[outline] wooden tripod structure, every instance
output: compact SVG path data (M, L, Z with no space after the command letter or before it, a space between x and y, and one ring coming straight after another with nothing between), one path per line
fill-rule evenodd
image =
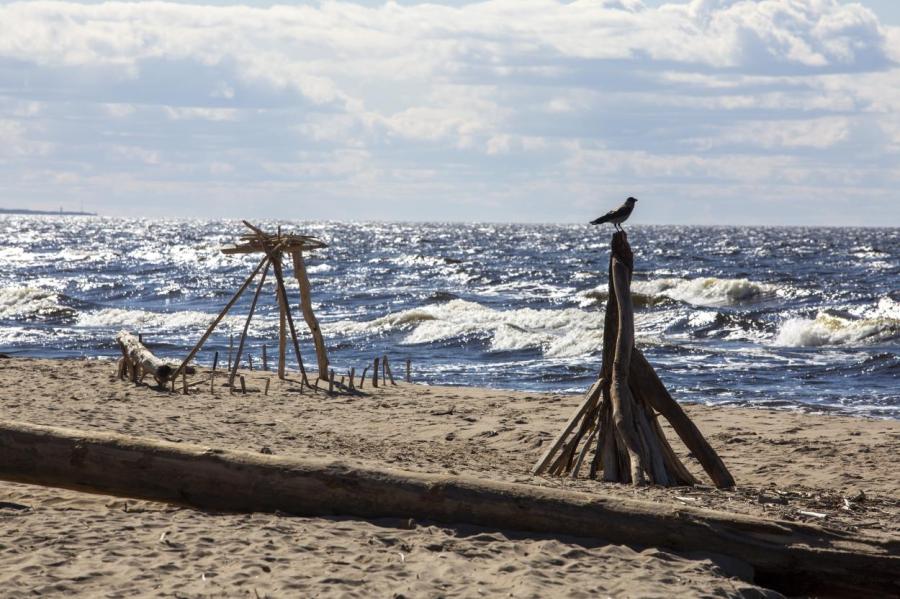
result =
M240 338L236 354L229 376L229 386L233 385L243 351L248 330L270 267L276 279L276 297L280 312L278 377L285 379L287 341L289 333L296 360L302 376L302 384L310 386L300 350L296 331L284 282L283 261L285 253L292 257L294 275L298 282L300 290L300 308L312 336L316 352L319 379L329 380L329 361L320 327L312 308L310 286L302 253L328 247L325 243L313 237L300 235L282 234L280 228L276 234L267 233L246 221L242 221L252 232L241 236L241 243L221 250L226 255L258 253L265 255L183 361L171 378L176 378L200 350L214 330L258 275L262 271Z
M657 420L658 415L664 416L716 485L721 488L734 487L734 479L720 458L679 405L671 396L641 351L634 346L634 322L630 286L633 269L633 255L625 233L621 231L613 234L609 270L609 290L605 318L601 374L565 427L534 467L533 473L577 477L590 451L595 451L589 467L589 476L594 479L600 472L604 481L630 482L636 485L649 483L667 486L695 485L698 481L687 469L670 446Z

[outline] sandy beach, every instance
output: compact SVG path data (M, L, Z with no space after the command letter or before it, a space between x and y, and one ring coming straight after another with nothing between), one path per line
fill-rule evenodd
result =
M707 486L666 489L530 476L531 466L579 402L581 397L413 384L364 389L366 396L298 393L298 386L259 371L247 372L247 395L199 384L188 398L115 379L113 362L4 359L0 361L0 404L7 420L292 456L339 457L418 472L464 474L486 479L570 488L610 497L635 498L815 524L870 537L900 538L900 426L897 422L769 410L688 405L686 409L738 479L737 489L724 491ZM709 556L676 554L656 548L629 547L579 539L402 520L304 518L266 514L216 514L164 504L1 482L0 515L5 541L0 557L3 588L11 594L123 596L596 596L761 596L772 592L753 585L744 564ZM703 471L677 442L673 444L695 475ZM266 378L271 378L269 395L262 394Z

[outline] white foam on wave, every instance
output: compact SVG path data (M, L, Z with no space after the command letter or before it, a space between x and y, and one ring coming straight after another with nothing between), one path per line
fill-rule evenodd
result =
M705 306L721 306L738 304L758 300L779 293L780 289L773 285L755 282L745 279L725 279L714 277L692 279L668 278L646 281L633 281L631 290L638 294L654 297L662 296L694 305Z
M842 314L820 310L814 319L802 318L787 319L782 325L774 342L776 345L798 347L816 347L832 345L852 345L884 342L900 337L900 303L890 298L882 298L874 308L856 310Z
M588 312L575 308L555 310L526 308L511 310L499 310L473 302L457 299L445 303L402 311L367 322L349 321L336 322L326 326L329 330L346 334L378 334L394 331L409 330L402 344L428 344L463 337L489 338L492 351L511 351L527 349L540 349L547 357L568 357L589 354L596 350L602 342L603 315L599 312Z
M109 308L97 311L78 314L77 325L84 327L109 328L128 328L134 330L166 330L201 329L206 327L216 318L214 314L197 311L178 311L169 313L113 308ZM243 318L238 316L226 316L221 323L226 327L236 328L242 326Z
M30 286L22 287L9 287L0 289L0 319L18 318L32 316L39 316L49 314L57 314L70 310L61 305L59 296L56 291Z

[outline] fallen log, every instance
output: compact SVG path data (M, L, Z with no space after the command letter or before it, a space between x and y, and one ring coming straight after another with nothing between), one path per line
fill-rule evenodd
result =
M776 587L790 584L791 592L813 593L817 591L896 594L900 589L900 542L831 531L815 526L620 498L610 499L564 490L456 476L415 473L327 459L285 457L210 448L101 433L0 421L0 478L17 482L54 486L99 493L167 501L206 509L257 512L280 512L308 516L346 515L367 518L397 517L596 538L615 543L717 553L743 560L755 569L757 583Z
M138 382L148 374L153 376L159 386L163 386L173 378L177 367L165 362L157 357L134 335L125 331L121 331L117 334L116 339L120 346L123 356L122 368L118 369L120 378L126 373L130 373L130 377L133 382Z

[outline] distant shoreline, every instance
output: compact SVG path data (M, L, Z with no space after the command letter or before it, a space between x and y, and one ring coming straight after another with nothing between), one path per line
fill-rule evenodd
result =
M74 216L97 216L97 212L71 211L67 211L61 210L57 211L22 209L12 209L0 208L0 214L23 215L51 215Z

